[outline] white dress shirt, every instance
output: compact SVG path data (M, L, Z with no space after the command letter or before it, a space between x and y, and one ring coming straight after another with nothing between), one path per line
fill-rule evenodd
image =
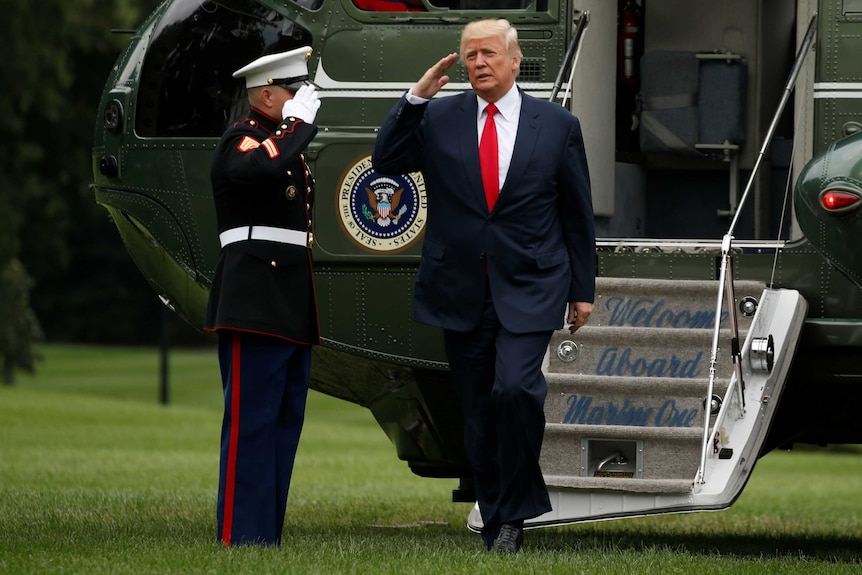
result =
M496 104L498 111L495 118L498 140L498 151L499 185L501 189L504 185L511 161L520 117L521 103L521 96L516 83ZM487 115L485 110L489 103L477 95L478 104L477 119L477 137L476 144L478 148ZM406 97L409 104L421 104L427 102L427 99L413 95L409 90Z
M511 161L519 122L521 106L521 96L516 84L496 103L499 112L494 116L497 132L498 146L499 187L503 188ZM477 96L478 101L477 130L477 149L479 144L487 116L485 110L489 103Z

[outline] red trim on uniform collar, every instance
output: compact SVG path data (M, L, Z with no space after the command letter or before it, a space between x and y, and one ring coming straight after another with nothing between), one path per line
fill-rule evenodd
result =
M244 121L244 123L248 123L252 120L256 121L259 127L269 132L274 131L279 123L279 121L274 120L258 109L252 107L249 112L247 117Z

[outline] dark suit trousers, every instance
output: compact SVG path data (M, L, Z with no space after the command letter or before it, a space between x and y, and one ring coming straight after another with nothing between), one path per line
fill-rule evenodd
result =
M552 332L512 333L502 326L495 311L491 293L487 290L482 320L477 328L468 332L444 330L444 338L447 354L464 417L465 449L474 477L477 498L484 525L482 533L486 545L489 549L504 523L522 524L525 519L536 517L552 509L539 464L545 421L543 408L548 387L540 368Z

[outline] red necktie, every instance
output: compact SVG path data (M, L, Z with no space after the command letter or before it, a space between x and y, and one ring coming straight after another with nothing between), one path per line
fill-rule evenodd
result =
M499 194L498 144L496 126L493 116L499 111L494 104L489 104L486 108L487 116L479 146L480 168L484 191L489 212L492 210Z

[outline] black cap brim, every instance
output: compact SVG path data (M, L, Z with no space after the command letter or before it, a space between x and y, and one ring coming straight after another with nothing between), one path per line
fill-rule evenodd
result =
M284 85L282 86L294 93L300 89L304 85L310 85L315 87L318 91L321 87L310 80L305 80L296 82Z

